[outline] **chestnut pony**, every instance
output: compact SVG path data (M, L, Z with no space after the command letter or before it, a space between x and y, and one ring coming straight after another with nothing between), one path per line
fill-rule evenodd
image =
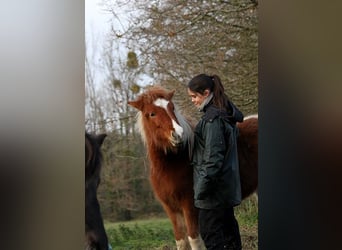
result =
M159 86L151 87L133 101L127 103L139 110L137 117L137 122L139 131L146 146L150 163L150 179L154 192L161 203L172 223L177 249L187 249L190 244L191 249L205 249L204 245L199 235L198 220L198 210L194 207L193 178L193 170L190 163L194 134L193 133L193 127L187 119L179 113L172 101L174 91L170 92ZM242 195L244 199L256 190L258 181L257 177L258 173L258 120L257 116L252 116L244 120L244 122L238 124L240 135L238 139L238 148Z

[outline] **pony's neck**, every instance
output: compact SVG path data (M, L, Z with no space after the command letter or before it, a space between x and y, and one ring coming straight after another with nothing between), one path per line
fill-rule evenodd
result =
M163 162L165 165L169 162L177 161L177 160L181 159L184 161L189 160L188 153L188 145L183 148L178 148L175 151L168 149L157 148L152 145L148 145L148 155L151 161L154 162L154 161Z

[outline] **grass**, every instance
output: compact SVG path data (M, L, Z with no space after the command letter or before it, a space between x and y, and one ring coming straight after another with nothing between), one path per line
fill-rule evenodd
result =
M110 244L112 245L113 249L117 250L142 249L173 249L169 246L174 246L175 248L175 243L173 235L172 226L170 222L167 218L152 218L154 219L139 220L127 222L109 223L105 223L105 225Z
M174 250L176 247L171 223L168 218L150 218L152 219L136 220L127 222L105 223L105 226L110 243L114 250ZM242 242L244 250L254 250L258 249L258 211L256 198L253 196L243 201L244 202L235 209L235 214L239 223Z
M238 221L239 225L242 243L243 246L243 250L254 250L258 249L258 204L256 196L252 195L252 196L243 201L235 210L235 215Z

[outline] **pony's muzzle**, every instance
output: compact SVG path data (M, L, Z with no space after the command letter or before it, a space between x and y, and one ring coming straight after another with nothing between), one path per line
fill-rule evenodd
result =
M171 134L171 140L170 140L172 145L174 146L178 146L177 147L181 145L182 145L182 137L174 131L172 131Z

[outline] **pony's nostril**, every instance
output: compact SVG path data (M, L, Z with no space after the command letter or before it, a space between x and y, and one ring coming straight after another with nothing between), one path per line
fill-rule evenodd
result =
M172 131L171 134L172 140L171 138L172 144L177 145L181 143L182 141L182 137L179 135L174 131Z
M172 137L175 139L179 140L182 138L174 131L172 131Z

